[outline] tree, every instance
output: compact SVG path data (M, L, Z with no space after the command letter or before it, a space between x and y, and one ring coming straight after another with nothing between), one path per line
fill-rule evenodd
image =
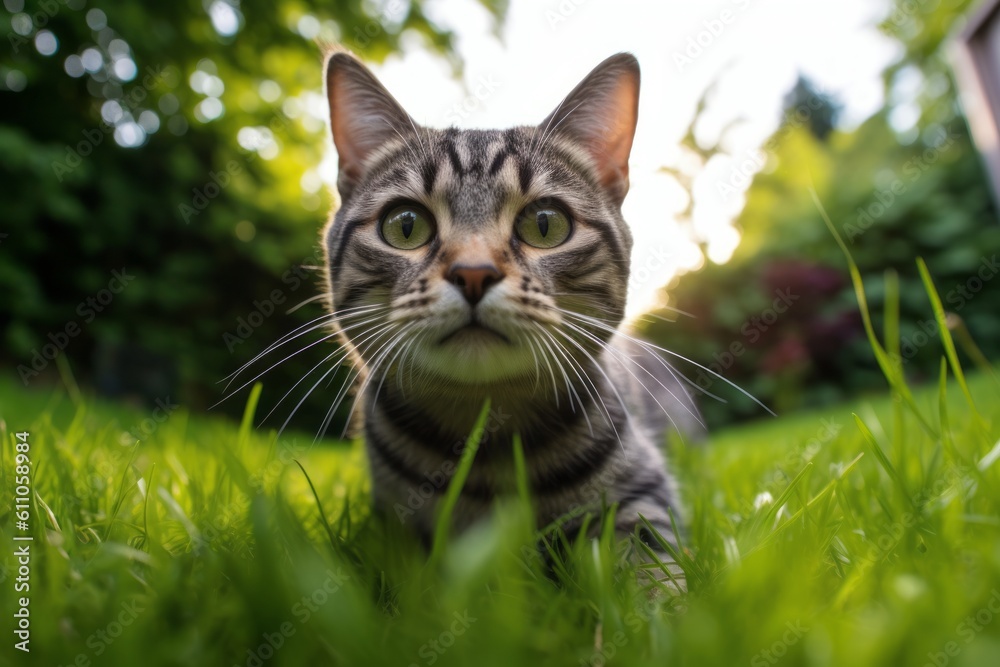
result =
M698 317L665 324L661 318L644 325L646 335L732 379L775 408L786 410L825 403L885 385L862 331L843 255L825 226L809 191L814 188L860 267L877 324L880 328L887 269L899 276L901 297L901 355L908 375L936 378L941 352L931 310L915 266L916 257L925 257L965 348L977 358L976 340L989 358L1000 359L996 302L1000 281L988 290L978 273L989 270L992 254L1000 249L1000 231L983 172L959 108L941 43L969 3L896 3L881 28L900 41L906 56L884 72L887 105L852 131L834 128L836 106L827 101L815 105L811 87L800 80L786 98L785 118L769 141L768 165L755 176L737 223L743 238L730 262L680 277L670 288L671 305ZM729 403L702 401L707 415L716 423L761 414L751 402L735 395ZM717 392L723 383L697 370L692 377L710 391Z
M376 3L305 0L188 0L160 3L119 3L78 0L5 1L0 18L13 28L0 58L0 197L5 202L0 231L0 329L4 338L0 360L31 386L55 372L53 358L64 357L78 374L112 393L143 395L148 400L179 391L187 406L203 406L219 398L216 383L286 332L322 313L321 303L310 304L289 318L283 312L315 293L322 256L316 240L331 201L316 172L327 145L319 44L339 42L367 59L380 60L398 49L404 31L414 34L460 69L451 34L428 19L421 0L388 0ZM313 365L293 359L269 375L271 387L289 387ZM134 276L121 291L110 292L115 270ZM311 426L326 411L328 397L312 402ZM482 0L499 22L505 10L504 0Z

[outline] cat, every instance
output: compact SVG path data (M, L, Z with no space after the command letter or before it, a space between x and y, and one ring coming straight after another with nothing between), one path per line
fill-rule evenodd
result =
M520 434L539 527L562 520L568 532L582 524L584 514L617 503L615 530L623 536L636 534L659 550L639 519L642 514L662 536L674 542L671 514L678 515L677 489L660 448L672 428L693 436L701 429L696 407L671 367L646 344L618 330L624 317L632 237L620 211L629 186L629 159L637 120L640 73L632 54L616 54L598 65L538 126L495 130L432 129L419 126L361 62L345 51L327 57L325 77L332 135L339 160L337 187L342 203L323 232L331 316L362 377L359 399L375 509L409 523L425 539L432 535L436 511L465 442L487 398L493 403L490 431L478 450L453 516L461 530L487 515L495 498L514 489L512 439ZM674 563L673 576L684 579Z

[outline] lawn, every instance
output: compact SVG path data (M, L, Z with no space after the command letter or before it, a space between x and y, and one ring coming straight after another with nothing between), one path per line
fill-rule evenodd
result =
M527 521L523 497L499 504L494 520L450 542L429 557L393 516L381 521L368 516L366 467L359 443L319 442L252 428L253 398L242 426L167 405L151 413L102 402L63 388L27 392L14 382L0 383L0 457L3 642L0 664L65 665L419 665L692 665L979 666L1000 664L1000 387L992 372L981 370L968 378L968 395L958 382L930 382L910 393L895 380L895 391L817 412L770 419L717 434L696 447L672 443L673 465L682 483L688 529L682 539L690 593L680 598L647 588L610 537L562 544L556 533L542 535L553 550L543 558L535 547L540 537ZM28 433L31 485L27 533L16 525L16 444ZM29 597L30 655L14 649L20 597ZM15 549L30 545L30 592L13 592L19 577Z

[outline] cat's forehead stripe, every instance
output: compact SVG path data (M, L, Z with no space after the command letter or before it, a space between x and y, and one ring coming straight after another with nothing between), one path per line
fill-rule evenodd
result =
M433 191L439 168L439 163L434 160L426 160L421 167L422 187L424 194L430 196Z
M518 183L522 194L526 194L530 190L532 182L534 178L534 171L530 162L524 161L520 163L518 170Z
M357 240L365 261L375 260L379 252L399 257L379 246L377 235L356 235L365 222L374 223L379 212L393 199L414 199L425 204L438 219L438 226L454 233L491 231L503 236L507 223L512 227L517 211L529 201L553 196L565 204L573 216L597 234L597 243L612 265L626 262L631 240L618 215L606 208L587 154L574 145L550 137L541 142L532 128L513 128L506 130L451 130L431 130L408 141L397 139L378 153L352 197L345 202L340 215L351 222L333 226L328 239L332 278L336 279L348 248ZM567 254L569 247L551 250L545 263L552 269L567 270L584 258L579 253ZM434 254L425 252L404 262L427 266ZM513 247L515 262L527 268L531 263L517 247Z
M460 182L464 174L464 169L460 155L454 141L446 138L444 146L450 164L453 172Z

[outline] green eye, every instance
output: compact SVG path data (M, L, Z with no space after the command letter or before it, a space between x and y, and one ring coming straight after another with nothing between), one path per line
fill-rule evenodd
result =
M383 217L380 226L380 233L384 241L395 248L406 250L416 249L426 244L433 236L434 228L430 220L430 215L422 208L412 205L402 205L392 209L388 214Z
M544 249L556 247L567 240L572 229L569 217L566 213L556 206L537 203L528 206L520 213L515 224L515 230L517 235L522 241L531 246Z

